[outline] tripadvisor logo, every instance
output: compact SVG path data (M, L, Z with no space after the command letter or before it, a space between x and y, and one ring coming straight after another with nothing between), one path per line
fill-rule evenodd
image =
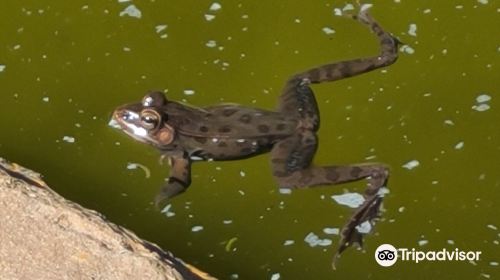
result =
M394 265L398 260L418 263L422 261L478 261L482 252L480 251L463 251L456 248L453 250L444 249L436 251L423 251L415 250L415 248L410 249L406 248L400 248L396 249L392 244L381 244L375 251L375 259L379 265L386 267Z

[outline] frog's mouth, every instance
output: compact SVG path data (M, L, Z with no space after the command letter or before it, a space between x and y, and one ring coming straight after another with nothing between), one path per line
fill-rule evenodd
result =
M148 136L148 131L143 127L137 125L132 122L120 121L116 119L121 117L117 116L115 112L112 117L108 123L109 126L114 128L119 129L126 133L128 135L139 141L143 142L147 142L146 139ZM134 116L129 113L128 116L129 119L133 119L139 116Z

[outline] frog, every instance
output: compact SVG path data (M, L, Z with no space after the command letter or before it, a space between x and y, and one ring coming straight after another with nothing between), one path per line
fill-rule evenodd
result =
M362 246L364 233L358 228L365 223L373 225L380 215L380 210L383 199L383 189L387 188L389 173L388 165L381 163L365 163L319 166L312 163L318 147L318 132L320 125L320 115L317 101L311 86L315 84L334 81L362 74L391 65L398 59L398 47L401 43L396 37L385 31L366 9L350 16L369 28L379 41L380 52L375 56L329 63L292 75L286 82L278 99L278 104L276 110L270 110L235 104L222 103L201 108L168 99L162 91L152 91L147 93L140 102L122 105L114 110L110 125L117 127L136 140L153 146L169 161L170 173L155 199L155 203L158 207L178 195L186 191L191 183L191 166L196 161L224 161L244 159L269 152L272 172L279 189L299 189L341 184L365 179L368 183L363 194L364 201L354 212L340 231L340 242L332 262L333 268L340 254L354 243Z

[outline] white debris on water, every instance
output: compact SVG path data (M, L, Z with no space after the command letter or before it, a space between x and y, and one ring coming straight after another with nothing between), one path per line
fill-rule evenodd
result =
M44 97L43 96L42 101L47 102L49 102L50 98L49 100L49 97Z
M331 35L335 33L335 30L329 27L323 27L322 30L326 35Z
M245 177L246 175L246 173L245 172L241 170L239 173L241 177Z
M207 21L213 21L211 20L215 19L215 15L207 14L204 15L204 16Z
M279 193L282 194L287 194L287 195L292 193L292 189L288 188L279 188Z
M346 194L338 195L333 195L330 197L338 203L338 204L347 206L351 208L357 208L361 205L362 205L365 200L363 196L361 194L357 193L344 193Z
M312 232L311 232L305 237L304 241L309 244L310 247L323 246L329 246L333 243L331 239L320 239L319 236L318 236Z
M170 204L166 205L161 211L161 213L162 213L167 217L171 217L175 216L175 213L169 210L172 208L172 205Z
M166 30L168 26L168 25L165 24L155 25L155 30L157 34L161 34L160 37L160 38L164 39L168 37L168 33L167 35Z
M412 22L409 26L408 34L411 36L412 36L416 37L417 35L416 33L417 29L417 25L413 23Z
M142 12L134 5L132 4L128 6L122 11L121 11L119 15L122 16L128 16L140 19L142 16Z
M414 168L419 166L420 164L421 163L417 160L412 160L402 165L402 167L409 170L414 169Z
M458 143L457 143L454 148L457 150L459 150L463 148L464 146L464 142L462 141Z
M481 112L486 111L490 109L490 107L488 103L491 99L491 96L487 94L480 94L480 95L476 97L476 104L472 106L472 109Z
M496 231L497 230L499 229L494 225L490 224L488 224L487 227L491 229Z
M64 141L68 143L73 143L75 142L75 138L70 136L65 136L61 139Z
M404 45L400 47L400 51L401 51L407 54L414 54L415 52L415 50L411 47L407 45Z
M368 221L366 221L361 224L357 226L356 225L356 230L360 233L366 234L371 232L372 226L370 222Z
M295 244L295 241L293 240L285 240L283 244L285 246L289 246Z
M199 225L197 226L193 226L191 230L193 232L198 232L203 230L204 228L205 227Z
M327 228L323 228L323 232L326 234L333 235L338 235L340 231L339 228L333 228L325 227Z
M281 279L280 273L276 273L272 274L272 275L270 279L273 280L277 280Z
M151 173L149 169L149 168L142 164L138 163L128 162L127 165L127 169L132 170L140 168L141 169L145 172L145 176L146 178L150 178Z
M188 95L188 96L196 94L195 93L195 91L191 89L186 89L183 91L184 95Z
M0 72L3 72L5 70L6 66L7 65L0 64Z
M209 8L209 10L214 12L220 10L222 7L220 3L214 2L214 4L213 2Z
M491 100L491 96L486 94L482 94L476 97L476 102L478 103L482 103L489 102Z
M214 40L209 40L205 45L210 48L213 48L217 46L217 42Z
M429 243L429 241L427 240L419 240L418 243L419 246L423 246Z
M489 1L487 0L477 0L478 3L483 4L483 5L488 4Z

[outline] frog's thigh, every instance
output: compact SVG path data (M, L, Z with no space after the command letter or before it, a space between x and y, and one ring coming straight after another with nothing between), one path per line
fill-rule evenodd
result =
M317 138L314 132L307 130L293 135L276 143L271 151L271 163L273 171L273 175L276 179L280 187L295 187L301 184L307 184L307 176L300 176L303 178L299 178L296 174L308 169L310 166L317 148Z
M304 126L310 127L313 131L317 130L319 123L319 112L316 100L314 94L307 81L293 78L286 83L286 84L279 99L279 106L278 111L290 117L293 117L302 120Z

